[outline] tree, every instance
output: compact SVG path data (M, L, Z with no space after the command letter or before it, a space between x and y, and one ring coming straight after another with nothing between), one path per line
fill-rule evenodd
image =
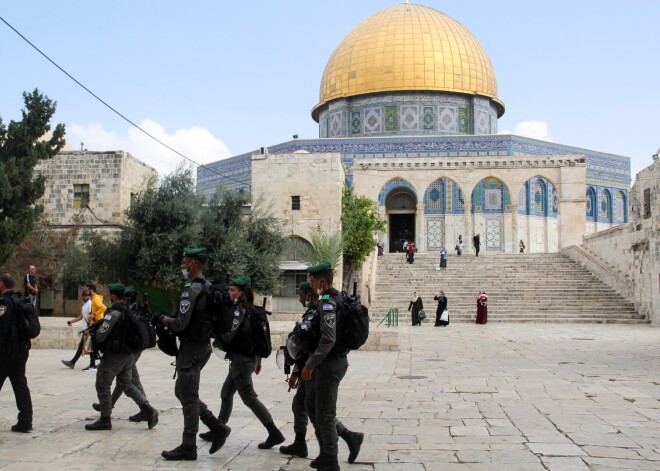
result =
M367 257L375 249L375 235L386 228L386 223L378 214L378 210L371 199L356 195L352 187L344 186L342 202L342 231L344 242L344 259L345 263L344 278L347 282L354 270L360 267Z
M0 264L5 263L16 247L35 226L43 209L34 203L45 194L45 178L41 175L34 175L34 168L39 161L49 159L58 153L64 145L65 128L63 124L57 124L50 138L43 138L52 129L49 123L55 111L57 104L35 90L31 93L23 93L25 107L22 111L22 121L11 121L6 128L0 118Z
M338 266L342 259L344 244L342 233L331 234L327 234L320 232L313 232L310 236L310 243L300 239L293 239L290 243L294 245L295 250L299 252L301 260L311 265L316 265L327 261L331 263L333 267Z

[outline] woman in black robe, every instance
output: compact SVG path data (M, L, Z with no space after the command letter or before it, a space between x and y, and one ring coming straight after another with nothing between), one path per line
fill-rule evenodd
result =
M412 321L412 326L418 325L421 326L421 322L418 316L419 312L423 309L423 305L422 298L418 296L418 292L414 290L413 296L408 307L408 311L411 311Z
M435 323L434 326L446 326L449 324L449 320L441 320L441 316L443 312L447 309L447 305L448 301L445 295L444 291L440 291L438 295L434 296L434 300L438 301L438 305L436 313Z

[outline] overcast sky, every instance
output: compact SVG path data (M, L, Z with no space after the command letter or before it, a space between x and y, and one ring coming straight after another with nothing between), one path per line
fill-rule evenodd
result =
M303 138L318 138L318 125L311 119L311 109L318 101L320 78L332 51L355 26L371 14L399 2L380 0L179 1L161 0L68 1L60 2L26 0L2 3L0 16L91 90L131 120L197 162L210 162L289 140L294 133ZM428 0L422 3L452 16L474 34L486 50L495 69L500 97L507 109L499 124L500 131L631 157L633 181L636 172L649 165L660 144L660 0L559 0L543 2L499 0ZM0 22L1 65L0 114L4 122L20 118L23 91L38 89L59 103L55 121L66 123L69 146L94 150L126 150L164 173L170 173L182 158L153 142L115 115L35 51L5 24Z

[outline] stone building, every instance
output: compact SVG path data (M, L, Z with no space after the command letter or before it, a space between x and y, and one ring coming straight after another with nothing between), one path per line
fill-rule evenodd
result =
M635 183L630 191L630 219L628 223L586 236L581 246L568 248L565 252L588 269L635 303L639 313L646 316L656 325L660 320L660 162L656 154L651 165L637 174Z
M119 230L134 194L145 188L146 183L158 177L156 170L123 151L92 152L88 151L63 151L51 159L38 163L34 170L46 177L44 196L37 202L44 207L43 218L50 227L60 231L78 227L111 233ZM76 312L79 307L79 286L64 286L46 293L42 292L40 298L40 308L51 311L53 315L64 314L59 310L63 305L65 312Z
M378 11L354 28L335 49L322 75L319 100L312 110L312 118L319 123L319 139L295 139L198 168L197 189L211 196L222 182L225 188L241 189L282 198L282 191L293 197L300 191L286 177L287 171L278 172L276 181L258 174L263 170L252 155L263 155L289 166L292 178L302 161L333 153L343 162L346 183L373 200L388 224L380 239L388 251L400 250L402 240L414 240L420 251L439 251L442 245L453 247L459 234L470 251L473 234L481 234L482 250L488 253L516 252L521 239L530 252L553 252L581 242L582 236L628 222L628 190L630 183L630 158L512 135L498 135L497 120L505 113L505 106L498 96L495 71L482 45L465 27L436 9L407 2ZM233 178L228 185L221 175ZM318 202L329 203L328 196Z

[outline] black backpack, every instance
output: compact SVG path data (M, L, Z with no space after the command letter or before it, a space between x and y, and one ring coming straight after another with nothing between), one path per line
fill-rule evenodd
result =
M39 336L41 329L38 313L35 307L26 299L15 293L13 296L15 302L18 327L17 333L18 341L22 342L34 339Z
M232 331L233 316L229 316L229 294L228 296L229 287L226 282L217 282L207 281L204 292L206 296L206 308L208 315L208 321L211 325L211 332L210 336L216 339Z
M341 344L348 349L353 350L359 349L367 341L369 334L369 325L370 321L368 313L368 308L361 303L361 299L359 295L353 296L349 296L346 292L342 292L339 303L341 314L339 321L339 329L341 333Z
M133 305L122 313L124 317L122 323L125 330L125 334L124 350L130 352L138 352L146 349L155 347L157 343L156 329L151 323L147 315L142 314L135 305Z
M269 322L268 319L269 312L264 308L256 305L249 315L249 318L252 335L254 350L254 354L262 358L266 358L269 357L272 351L272 347Z

